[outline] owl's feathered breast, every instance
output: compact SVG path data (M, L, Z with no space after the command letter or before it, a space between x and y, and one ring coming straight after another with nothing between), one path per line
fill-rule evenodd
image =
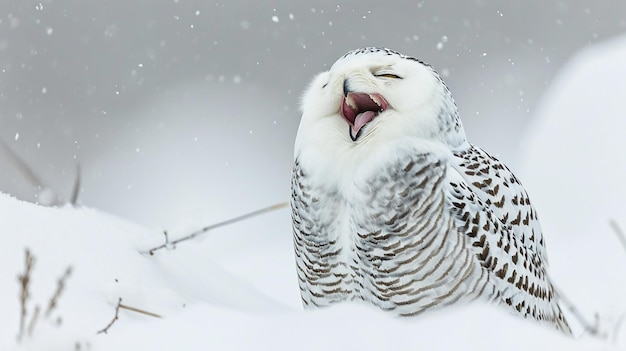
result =
M486 290L496 290L476 261L476 257L467 247L466 236L458 231L448 203L448 191L449 153L392 150L380 159L387 160L376 165L366 165L353 172L350 183L332 182L325 173L323 177L310 176L305 166L299 160L295 163L292 180L292 205L297 264L303 301L305 305L324 305L345 299L362 299L401 315L414 315L432 307L437 307L477 297Z

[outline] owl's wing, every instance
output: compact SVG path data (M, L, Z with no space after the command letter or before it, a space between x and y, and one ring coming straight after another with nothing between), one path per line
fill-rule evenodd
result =
M545 249L535 210L531 205L525 191L512 173L501 163L482 150L473 146L464 152L456 153L449 174L450 186L448 196L449 205L459 229L466 234L471 247L480 263L489 273L490 279L494 281L502 302L510 306L522 315L553 323L559 328L569 333L569 327L561 311L555 291L546 273Z
M469 149L454 154L454 167L468 185L469 189L485 204L500 221L506 227L519 239L524 246L536 254L543 265L547 268L547 256L544 240L536 211L532 205L525 189L512 172L501 162L478 147L471 145Z
M345 267L338 258L341 253L341 246L336 245L337 241L336 227L334 222L339 212L339 203L336 191L316 187L312 185L310 177L301 166L297 159L293 168L291 182L291 197L292 223L297 272L303 305L307 308L324 305L337 301L344 300L350 293L349 284L344 282L346 278Z

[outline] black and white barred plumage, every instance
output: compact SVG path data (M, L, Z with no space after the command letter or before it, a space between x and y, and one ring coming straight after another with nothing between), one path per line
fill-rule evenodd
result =
M384 48L365 48L350 52L339 59L329 70L318 75L305 93L302 106L303 113L296 141L291 202L296 259L301 296L305 307L323 306L346 300L363 300L403 316L417 315L429 309L479 299L493 301L522 316L549 324L569 334L570 330L559 305L559 298L546 273L547 262L544 241L536 214L523 187L506 166L479 148L467 142L454 100L445 84L432 67L418 60Z

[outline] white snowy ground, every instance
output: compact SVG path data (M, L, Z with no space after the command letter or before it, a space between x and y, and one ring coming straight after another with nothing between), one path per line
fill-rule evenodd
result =
M152 256L139 253L163 243L163 235L93 209L41 207L0 194L0 350L245 350L268 349L301 350L415 350L486 349L526 350L530 349L613 350L626 349L626 326L616 323L626 310L626 252L608 224L611 217L626 230L626 190L619 186L626 174L619 148L626 146L626 121L621 104L626 96L626 38L581 53L556 81L537 117L537 126L531 129L522 178L540 212L548 242L552 277L587 316L599 313L603 330L610 334L605 340L587 336L574 340L489 306L479 304L426 314L414 319L395 319L375 309L349 304L313 312L302 312L296 282L288 213L285 209L211 232L201 238L179 244L175 249L159 250ZM43 310L31 333L17 343L20 311L18 275L23 273L25 247L35 256L27 310L29 317L37 304ZM42 317L60 276L70 264L73 269L57 306L48 318ZM124 305L162 315L159 319L120 308L119 318L105 334L96 334L112 320L119 297ZM172 228L169 235L173 240L207 223Z

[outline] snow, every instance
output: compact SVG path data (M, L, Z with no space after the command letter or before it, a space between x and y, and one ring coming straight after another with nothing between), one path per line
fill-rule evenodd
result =
M321 310L304 312L300 304L291 239L289 210L284 209L210 232L201 237L149 255L140 253L164 243L164 235L94 209L69 207L53 208L30 204L0 193L0 232L3 236L0 263L0 350L203 350L207 349L232 350L282 349L286 350L353 349L369 350L530 349L617 350L626 348L626 326L617 323L624 310L626 254L608 225L610 217L626 228L624 188L619 186L626 169L617 152L626 142L622 136L626 121L620 116L626 75L626 37L579 54L550 89L528 138L521 180L526 184L543 220L551 263L551 274L561 289L587 315L599 314L603 330L612 334L604 339L584 335L575 340L491 306L476 304L428 313L413 319L399 319L372 308L354 303ZM35 257L28 309L30 314L37 303L44 309L56 288L57 280L70 265L73 269L56 309L49 318L40 317L32 334L17 342L20 312L18 275L24 273L24 251L27 247ZM111 322L119 297L124 305L160 315L160 319L124 309L106 334L96 334ZM171 241L210 223L183 223L167 232Z
M270 257L255 253L264 249L255 242L243 246L235 259L251 266L247 276L241 269L239 277L220 266L229 261L216 262L207 252L207 246L217 244L208 238L179 244L176 248L158 251L152 256L139 253L162 243L162 234L150 232L131 223L91 209L79 208L48 208L20 201L3 194L0 198L1 214L0 231L5 234L4 252L0 259L3 269L1 273L0 307L3 312L0 321L0 348L20 350L66 350L78 345L89 350L162 350L183 349L188 350L214 348L224 350L263 349L412 349L427 344L431 349L470 348L487 344L497 348L511 338L527 335L528 341L509 349L539 346L546 340L571 347L575 345L574 341L548 329L529 323L490 306L477 305L437 312L418 319L397 319L370 307L349 304L313 312L303 312L300 307L293 264L272 279L257 279L261 275L272 278L272 273L258 270L253 261L259 259L261 268L269 261L287 257L293 262L291 249ZM17 275L23 273L24 250L28 246L36 260L32 275L31 297L28 307L31 312L35 303L45 305L55 288L57 279L69 264L74 268L52 318L38 322L31 337L26 337L21 344L16 343L19 315ZM117 320L105 334L95 334L112 320L119 297L123 304L164 316L160 319L121 309ZM293 299L276 298L265 293L272 290L263 284L293 286L288 290ZM282 210L256 223L262 227L289 220L288 210ZM492 341L485 343L483 321L499 329ZM225 237L229 233L215 231L212 235ZM59 327L53 323L58 315L63 321ZM231 239L236 242L242 238L235 234Z

